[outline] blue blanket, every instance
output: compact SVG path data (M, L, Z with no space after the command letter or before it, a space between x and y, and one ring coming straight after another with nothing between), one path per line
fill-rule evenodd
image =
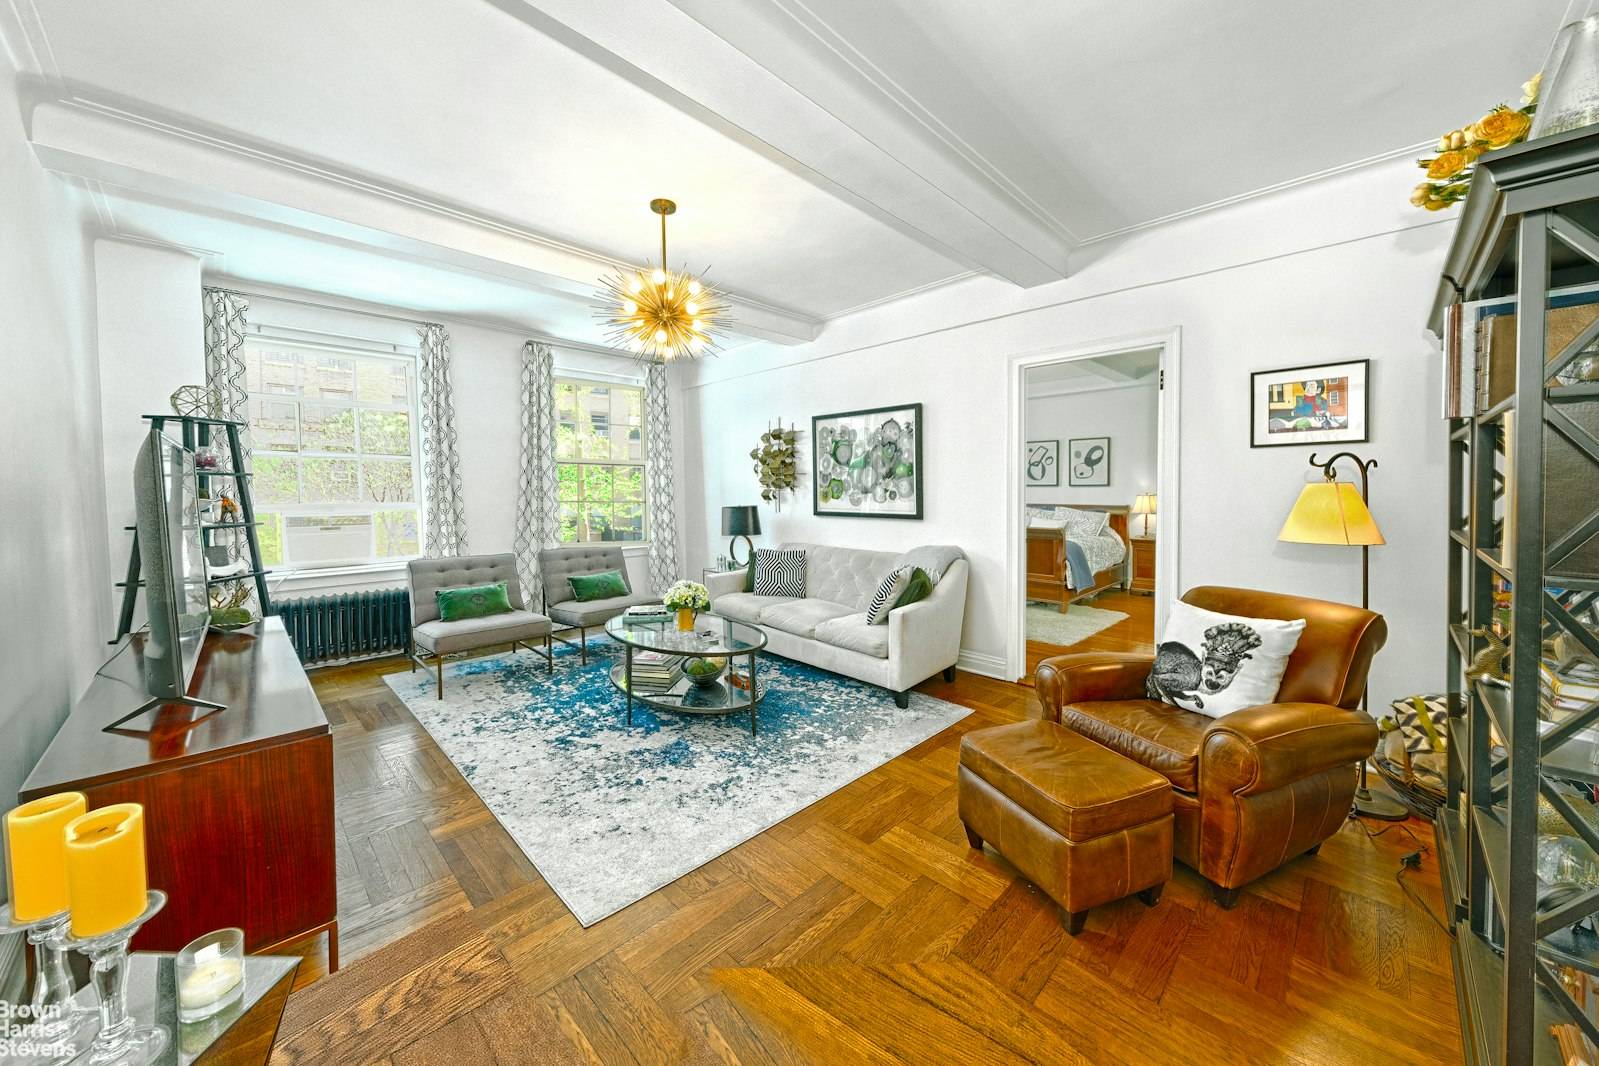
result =
M1087 590L1093 586L1094 576L1085 551L1081 544L1068 538L1066 545L1066 552L1071 588L1075 591Z

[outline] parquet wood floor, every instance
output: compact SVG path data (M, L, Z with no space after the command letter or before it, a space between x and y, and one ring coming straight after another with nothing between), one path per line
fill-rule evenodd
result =
M1215 907L1197 876L1181 867L1156 908L1129 901L1094 910L1081 936L1065 936L1055 909L994 851L969 851L956 814L954 781L959 738L965 731L1039 713L1032 689L963 673L950 685L934 679L923 690L974 708L968 719L589 930L580 927L380 677L404 661L321 670L312 676L334 728L341 932L348 973L325 979L319 941L308 948L274 1063L707 1063L939 1063L1424 1064L1461 1060L1446 938L1394 881L1400 857L1418 846L1405 828L1374 838L1353 822L1321 849L1254 884L1232 912ZM1441 905L1431 852L1410 884L1434 911Z

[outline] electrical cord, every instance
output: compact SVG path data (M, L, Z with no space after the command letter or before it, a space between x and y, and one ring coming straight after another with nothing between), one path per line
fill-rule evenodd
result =
M1412 870L1420 870L1424 855L1431 855L1432 848L1413 832L1406 822L1394 822L1380 830L1373 830L1355 809L1351 808L1349 818L1359 825L1368 838L1374 841L1392 831L1400 830L1418 849L1402 857L1395 875L1396 882L1409 901L1419 909L1446 935L1454 939L1455 933L1448 925L1430 906L1407 880L1405 875Z

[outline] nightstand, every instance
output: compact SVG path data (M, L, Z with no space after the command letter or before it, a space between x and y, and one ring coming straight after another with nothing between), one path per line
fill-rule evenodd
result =
M1129 541L1131 556L1131 592L1153 595L1155 590L1156 574L1156 541L1154 537L1130 537Z

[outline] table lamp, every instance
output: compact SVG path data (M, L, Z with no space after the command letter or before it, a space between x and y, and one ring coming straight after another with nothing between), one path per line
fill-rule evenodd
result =
M730 537L729 554L730 561L738 568L746 565L753 550L751 535L760 535L761 531L758 509L754 504L740 506L723 506L722 511L722 535ZM746 559L741 562L736 555L736 543L742 538L746 545Z
M1325 480L1304 486L1279 535L1279 541L1300 543L1357 546L1361 547L1361 607L1369 609L1369 546L1385 544L1385 540L1368 507L1369 470L1377 466L1376 460L1363 460L1351 452L1339 452L1323 463L1312 453L1308 462L1322 470ZM1409 817L1406 809L1396 801L1370 791L1367 783L1368 763L1362 759L1360 766L1360 781L1355 797L1355 808L1361 816L1398 821ZM1343 458L1349 458L1360 472L1360 486L1336 479L1336 463ZM1363 690L1360 709L1366 710L1366 694Z
M1132 510L1132 514L1144 516L1140 536L1145 538L1149 537L1149 526L1150 516L1155 514L1157 510L1157 496L1153 493L1143 493L1136 496Z

